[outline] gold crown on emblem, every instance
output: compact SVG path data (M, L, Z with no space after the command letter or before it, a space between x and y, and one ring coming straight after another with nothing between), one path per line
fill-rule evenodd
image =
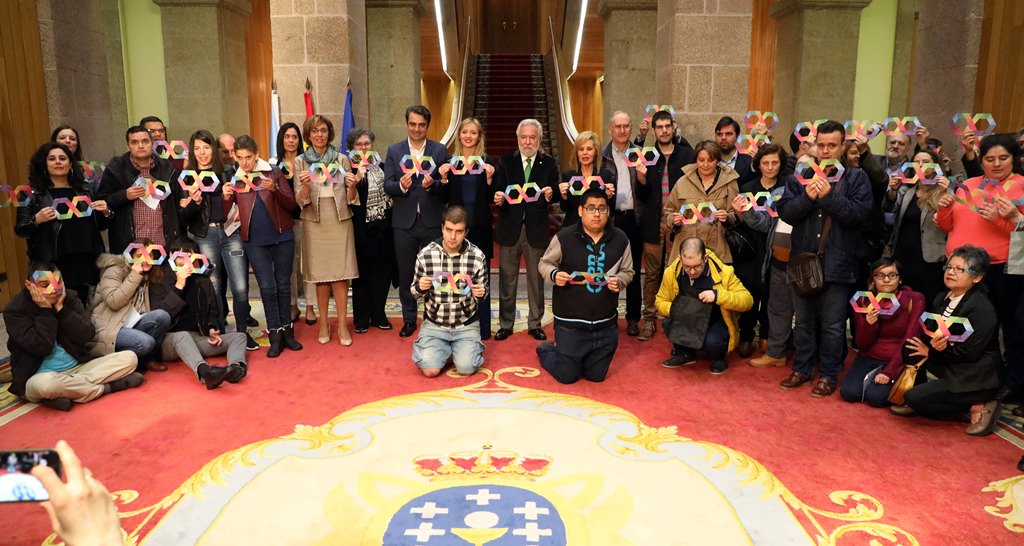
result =
M481 478L496 478L519 479L532 481L544 476L548 471L553 460L548 456L525 456L509 451L493 451L491 445L485 444L480 451L470 451L454 452L446 456L421 456L413 460L417 473L431 480L473 480Z

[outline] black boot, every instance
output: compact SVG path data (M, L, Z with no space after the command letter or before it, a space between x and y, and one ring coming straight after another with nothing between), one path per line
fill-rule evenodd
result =
M227 369L226 367L212 366L204 363L199 365L197 369L197 374L200 380L205 384L207 389L210 390L217 388L226 379Z
M270 346L266 356L269 358L275 358L279 356L283 350L284 344L284 335L283 330L278 329L268 331L270 342Z
M290 323L282 328L284 345L289 349L295 351L301 350L304 347L295 339L293 324Z
M247 375L247 364L242 362L237 362L229 365L225 380L230 383L237 383Z

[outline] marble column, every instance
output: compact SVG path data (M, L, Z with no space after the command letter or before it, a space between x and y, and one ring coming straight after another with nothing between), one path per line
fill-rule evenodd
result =
M251 11L249 0L151 0L160 6L163 37L168 106L168 119L164 120L169 129L169 137L184 140L196 129L204 128L216 135L223 132L241 134L249 131L248 98L245 40L246 19Z
M294 122L301 126L305 118L304 95L306 78L311 84L315 113L327 116L336 127L339 139L345 105L346 85L350 85L353 93L353 110L356 126L366 127L369 122L369 90L367 78L367 46L365 1L357 0L271 0L271 16L274 74L281 102L281 122ZM335 144L343 148L344 144L336 139Z
M748 0L659 0L657 13L656 78L656 98L675 107L684 136L693 143L713 137L715 124L723 116L730 116L739 120L746 111L749 84L750 40L752 21L752 3Z
M419 20L424 11L420 0L366 0L367 58L371 116L378 143L376 147L383 152L387 145L408 137L405 127L404 112L408 106L422 103L421 90L420 43ZM440 112L432 112L431 124L447 122L435 116Z
M608 121L614 111L626 111L632 118L635 131L638 127L646 105L657 102L654 92L656 32L658 13L658 0L599 0L598 13L605 21L604 43L605 74L602 88L603 98L603 111L600 121L599 133L605 142L610 138L607 133ZM572 52L566 52L570 62Z
M849 119L853 111L858 43L861 11L871 0L779 0L771 7L771 14L777 21L777 53L774 96L774 108L781 118L783 129L791 130L797 122L826 118L842 121Z

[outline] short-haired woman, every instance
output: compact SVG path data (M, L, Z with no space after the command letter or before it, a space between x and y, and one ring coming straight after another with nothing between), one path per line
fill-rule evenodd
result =
M726 264L733 264L731 251L726 239L726 225L736 223L737 217L731 205L738 192L739 175L735 170L721 163L723 155L720 147L712 141L701 141L695 147L696 163L683 167L683 174L670 191L663 213L664 222L672 229L673 235L666 263L671 263L678 257L682 241L690 237L697 237ZM712 213L710 209L700 210L700 204L709 203L717 209ZM693 209L685 216L681 212L683 205L692 205Z

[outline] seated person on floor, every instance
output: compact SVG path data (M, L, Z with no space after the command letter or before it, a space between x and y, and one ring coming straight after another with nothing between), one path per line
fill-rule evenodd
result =
M207 389L214 389L224 381L237 384L247 373L246 352L247 337L244 332L220 333L217 326L220 321L220 307L209 276L213 271L198 272L195 268L204 266L202 260L194 259L199 253L198 247L193 241L185 239L177 242L169 248L168 262L175 271L174 284L171 292L177 299L169 297L163 301L171 303L167 312L176 311L171 317L173 325L163 339L161 347L161 357L165 362L180 359L194 372ZM211 366L206 361L206 357L225 354L229 363L227 367ZM184 302L182 307L177 300Z
M726 355L738 345L738 315L752 308L752 296L735 275L733 268L725 264L697 237L688 237L681 245L679 257L665 270L656 301L658 313L665 317L663 329L673 346L672 356L661 364L668 369L696 363L696 351L702 349L708 352L711 374L723 374L727 368Z
M915 414L937 419L962 420L969 423L965 433L980 436L991 432L999 415L999 402L995 399L1002 382L1003 359L1000 352L997 315L982 281L990 266L990 259L986 250L966 244L954 250L944 266L944 282L949 291L936 297L930 310L944 319L947 331L933 319L934 331L929 334L927 321L924 334L907 340L904 351L905 362L916 363L926 358L917 375L917 384L904 394L905 405L889 408L895 414L905 416ZM974 331L968 334L956 319L967 319Z
M899 263L891 258L881 258L874 263L868 287L870 293L877 297L881 294L896 298L896 303L889 299L878 298L877 307L865 298L858 298L857 305L866 312L855 312L853 317L855 338L858 353L840 387L840 393L843 399L849 402L865 402L874 407L887 407L893 380L899 375L903 365L902 347L908 339L917 337L921 331L919 319L922 312L927 310L924 296L901 284Z
M581 197L577 211L581 219L577 223L562 228L551 241L539 263L540 275L553 284L552 297L555 343L543 342L536 348L542 367L563 384L576 383L581 377L597 383L605 379L618 345L617 314L618 294L635 276L628 238L623 231L609 224L609 215L612 209L605 191L594 188L586 191Z
M410 290L417 300L424 299L425 320L414 345L412 358L425 377L434 377L440 374L451 357L458 374L471 375L483 364L484 345L481 340L480 325L477 318L479 301L487 295L488 265L483 251L467 240L467 214L464 208L450 205L444 214L441 239L433 241L423 248L416 257L414 281Z
M101 278L93 298L92 320L96 327L96 336L90 352L96 357L115 351L130 350L138 356L139 370L166 371L167 366L157 361L160 344L171 323L171 312L177 313L184 301L172 293L168 280L174 275L166 265L166 251L161 245L154 245L149 238L135 238L126 251L131 256L104 254L97 260L101 270Z
M89 354L88 346L95 336L95 329L87 311L74 291L65 290L59 270L52 263L31 264L24 289L15 295L3 311L7 334L13 375L10 391L26 400L64 411L71 410L72 402L85 403L107 394L139 386L144 379L134 371L137 365L136 355L128 350L95 357Z

